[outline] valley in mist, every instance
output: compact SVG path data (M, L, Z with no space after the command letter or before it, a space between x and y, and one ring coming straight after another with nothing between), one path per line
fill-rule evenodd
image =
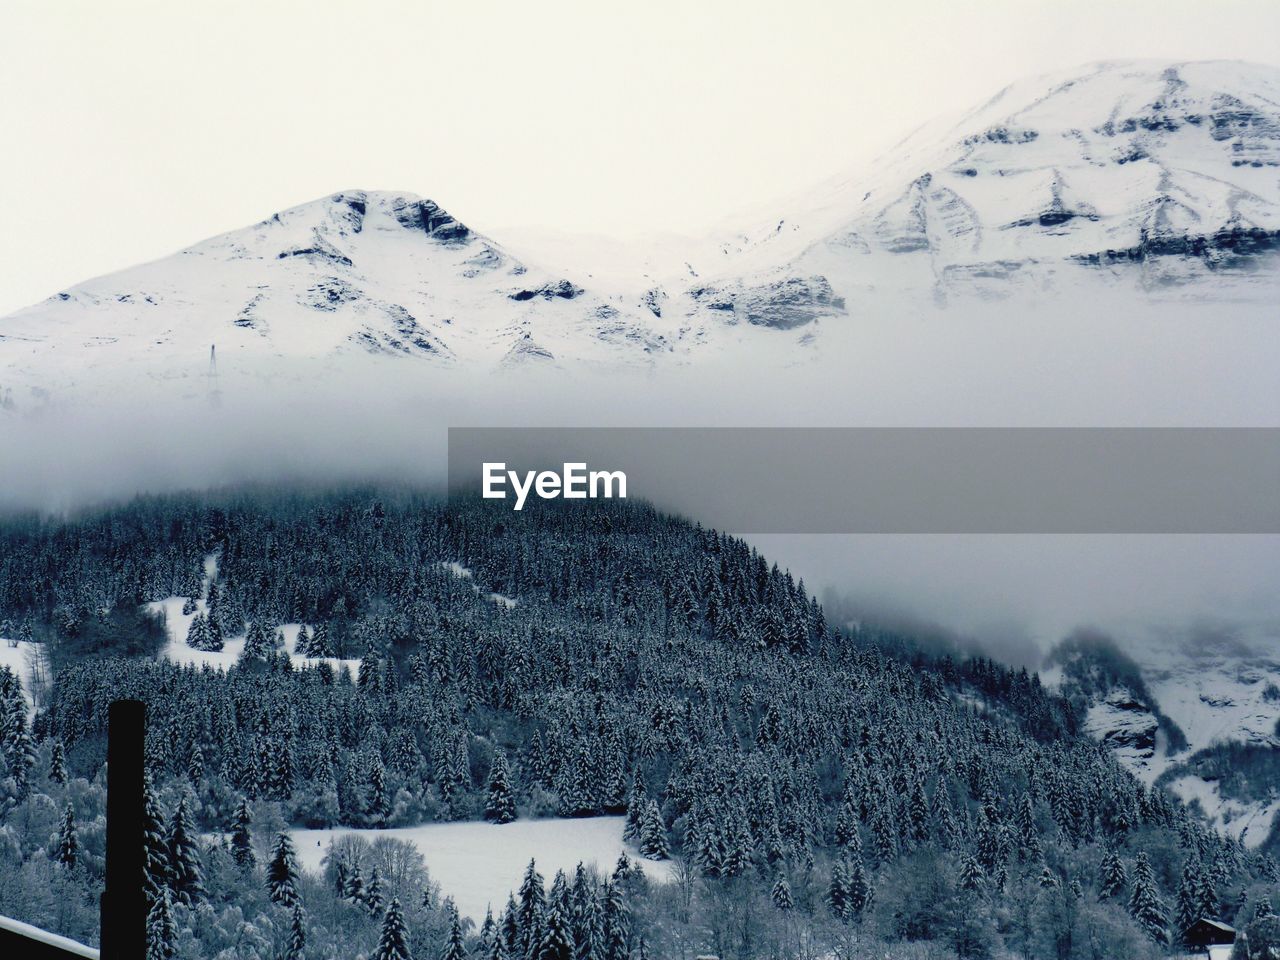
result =
M641 369L519 367L485 374L366 355L246 362L224 354L211 381L205 356L193 350L185 369L168 368L162 377L103 381L43 406L0 414L0 501L7 509L58 513L131 495L250 482L329 484L384 481L442 489L446 465L446 426L842 426L1270 426L1280 422L1280 398L1273 375L1280 339L1268 307L1159 301L1111 290L1068 305L1015 298L940 307L871 300L854 316L820 320L814 345L779 357L758 341L691 363L656 363ZM1202 623L1226 624L1249 635L1274 636L1280 605L1271 587L1280 564L1280 541L1271 536L832 536L754 537L768 556L841 601L848 614L935 623L1012 662L1035 664L1043 651L1076 625L1104 626L1122 639L1153 632L1175 636Z

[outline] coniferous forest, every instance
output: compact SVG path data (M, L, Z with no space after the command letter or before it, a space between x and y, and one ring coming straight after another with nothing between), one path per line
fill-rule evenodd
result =
M1246 931L1236 948L1242 957L1266 956L1280 926L1270 907L1280 885L1277 863L1213 832L1160 787L1148 789L1078 731L1078 717L1033 675L984 660L926 654L907 637L828 622L804 585L738 540L624 501L540 505L520 513L398 489L322 491L240 490L139 499L62 518L9 515L0 526L0 636L32 641L42 653L26 694L13 671L0 670L0 913L94 943L103 870L106 706L120 696L147 702L148 958L596 960L679 958L1149 958L1178 952L1183 931L1200 918L1218 918ZM547 877L534 862L513 897L477 925L462 919L420 851L404 841L367 832L335 844L316 875L299 869L288 828L368 827L624 814L636 857ZM175 596L200 609L186 642L202 651L247 634L244 653L229 670L178 665L160 656L166 630L147 604ZM359 662L355 670L322 659L300 666L279 648L278 627L303 623L299 652ZM655 880L653 862L670 861L671 880Z

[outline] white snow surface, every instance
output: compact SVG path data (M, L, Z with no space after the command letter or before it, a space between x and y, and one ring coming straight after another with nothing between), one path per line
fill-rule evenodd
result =
M461 914L481 923L489 905L499 914L509 894L515 891L531 858L549 885L557 869L570 875L580 861L605 873L611 872L621 854L626 853L650 878L662 882L671 878L672 863L641 859L635 848L623 842L624 817L600 817L575 819L520 820L502 825L480 822L436 823L408 828L361 830L341 828L291 831L300 867L318 874L330 842L336 837L355 833L372 842L380 837L392 837L412 842L423 855L432 878L440 884L442 895L453 897Z

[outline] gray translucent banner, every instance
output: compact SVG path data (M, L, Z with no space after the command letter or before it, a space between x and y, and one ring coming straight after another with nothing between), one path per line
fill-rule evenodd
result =
M660 508L734 533L1280 533L1280 428L982 428L978 429L748 428L451 428L448 433L450 494L480 495L484 463L502 463L522 477L527 470L563 471L564 463L584 464L587 471L624 471L627 499L650 501ZM523 511L536 511L546 503L530 488ZM506 506L514 507L515 493L508 481ZM569 501L588 509L592 499Z

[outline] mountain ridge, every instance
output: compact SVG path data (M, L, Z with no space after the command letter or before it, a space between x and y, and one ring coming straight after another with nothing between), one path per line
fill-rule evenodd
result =
M910 310L961 301L1080 296L1111 288L1156 300L1269 303L1280 290L1280 68L1220 61L1183 63L1117 61L1013 83L959 118L927 124L863 172L825 185L753 230L634 254L634 266L599 267L627 259L619 244L575 258L572 243L546 255L513 249L469 227L435 201L397 191L343 190L203 241L166 258L84 282L0 320L0 387L28 389L27 403L113 368L143 379L169 380L217 342L221 353L261 359L326 357L356 351L494 371L519 366L648 367L661 362L687 363L730 342L759 343L767 355L793 360L822 336L821 320L841 324L889 305Z

